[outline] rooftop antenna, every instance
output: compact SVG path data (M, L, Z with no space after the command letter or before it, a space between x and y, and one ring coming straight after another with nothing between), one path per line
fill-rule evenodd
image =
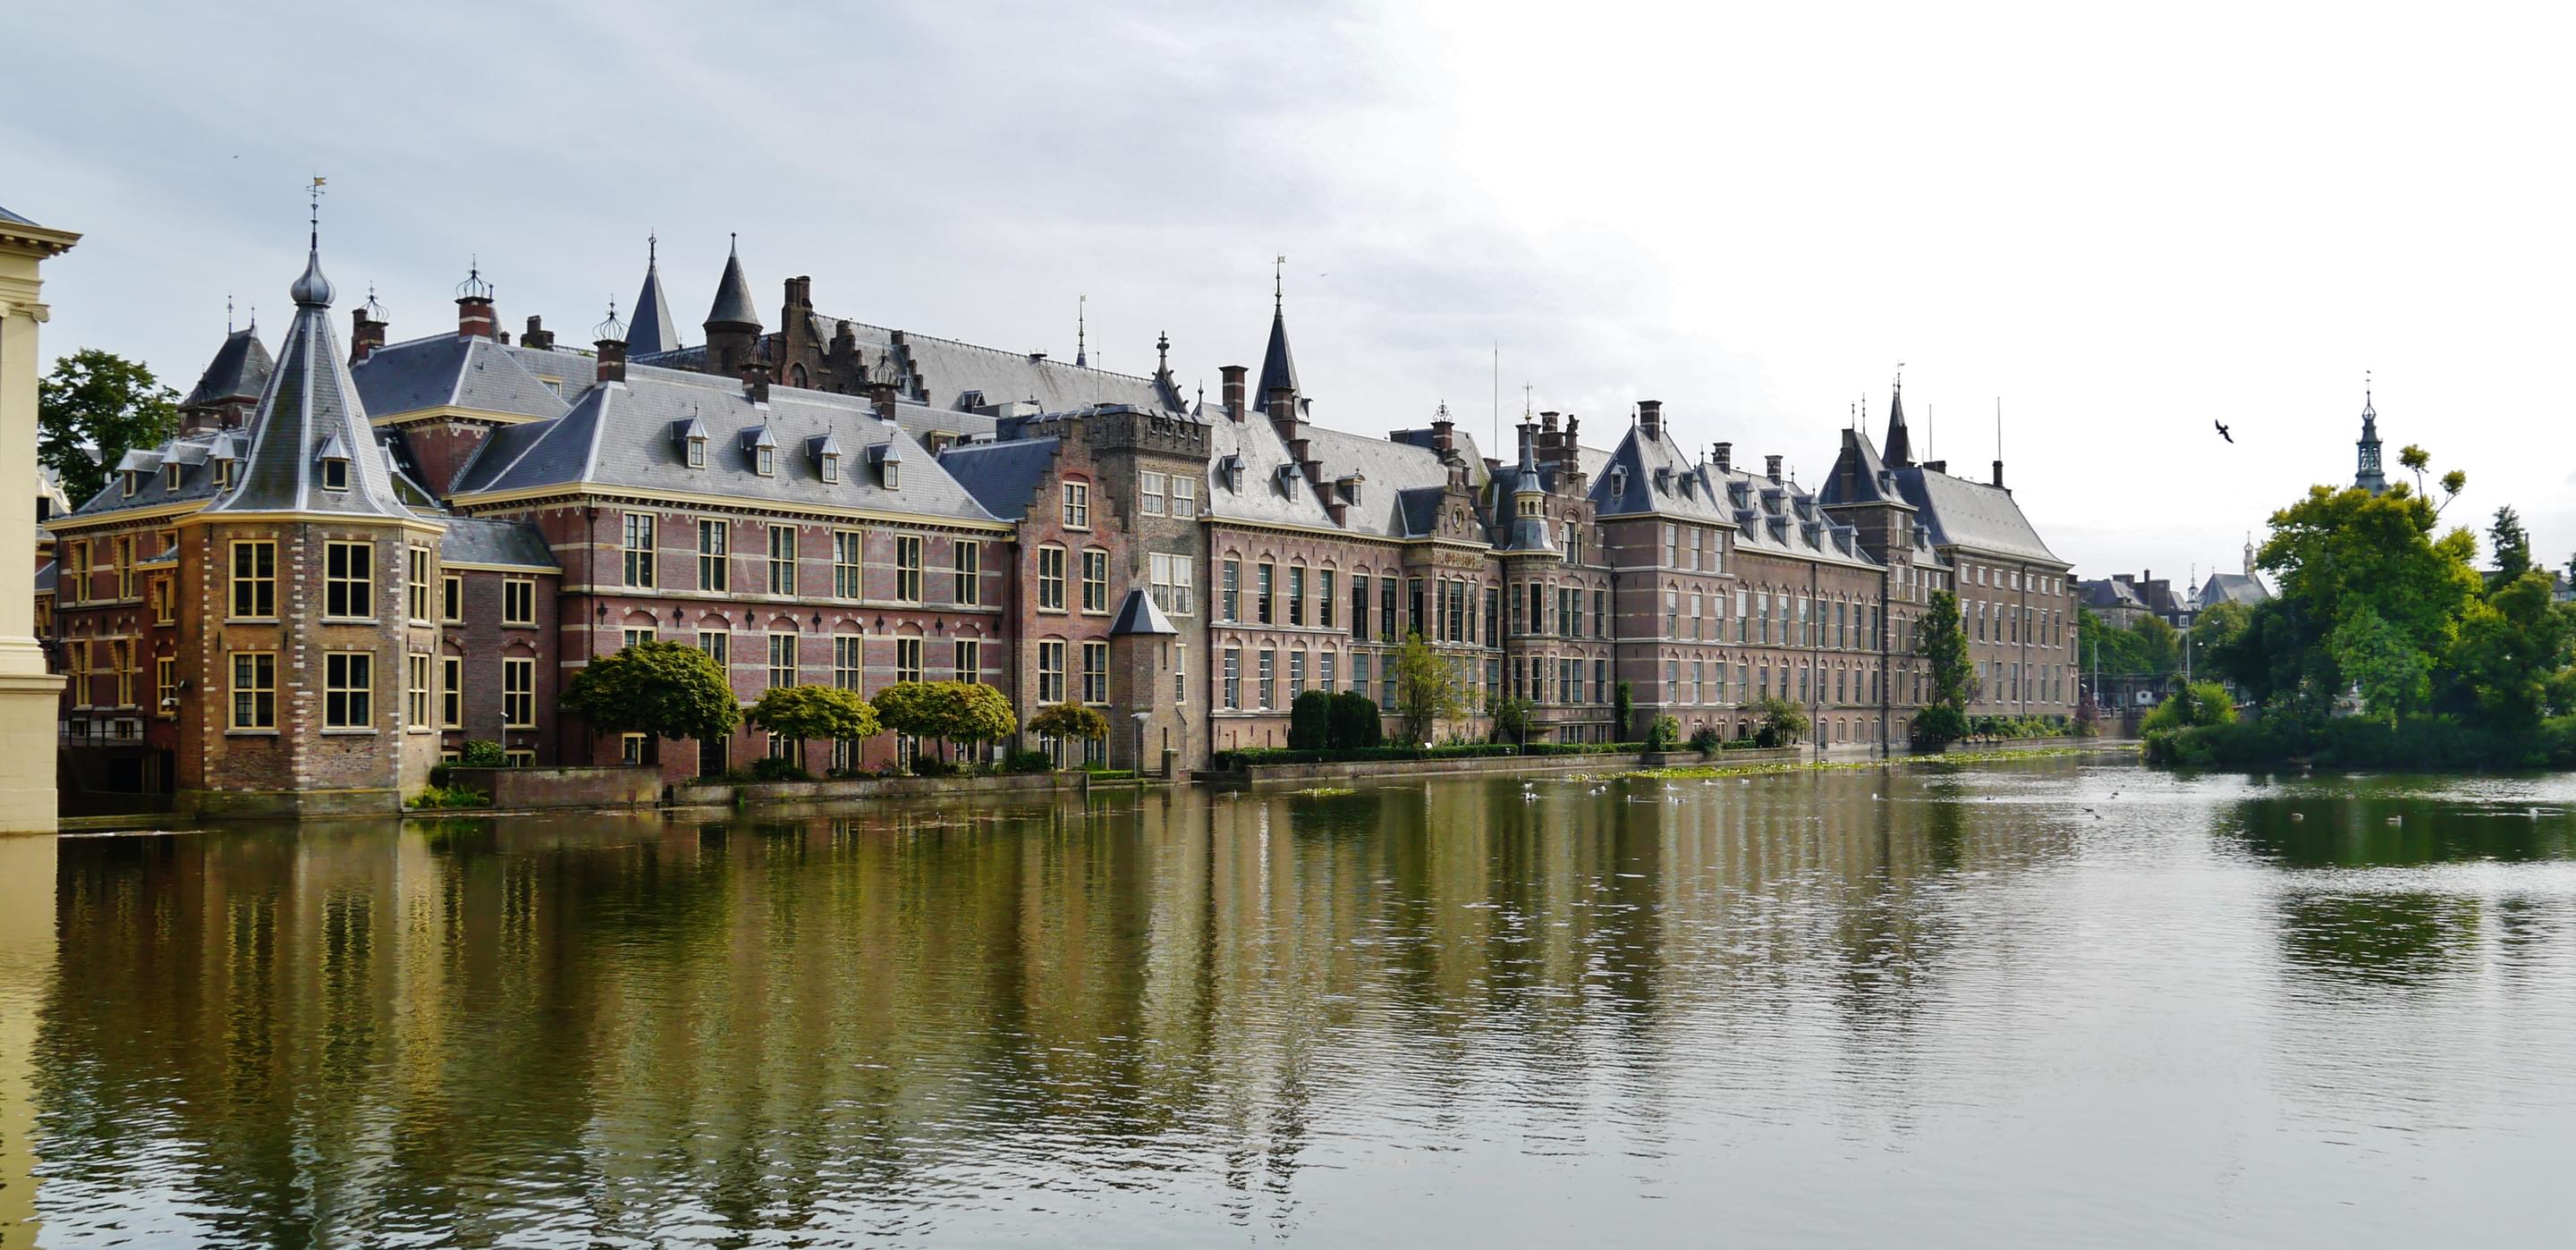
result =
M1500 444L1499 435L1499 342L1497 338L1493 347L1493 369L1492 428L1490 436L1491 445L1498 448Z
M227 331L228 335L234 332L234 300L232 294L228 292L226 299Z
M2003 457L2003 419L2001 413L2001 403L1999 395L1995 400L1996 440L1996 458L1999 462Z
M1284 309L1284 265L1285 259L1284 254L1274 257L1274 314Z
M1087 367L1087 294L1078 296L1077 329L1077 357L1075 363L1077 367Z

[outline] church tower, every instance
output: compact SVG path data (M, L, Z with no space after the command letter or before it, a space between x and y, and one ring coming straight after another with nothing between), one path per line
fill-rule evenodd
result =
M2375 495L2386 492L2387 484L2383 473L2382 448L2376 429L2376 416L2370 389L2366 383L2361 437L2357 440L2358 460L2354 486Z

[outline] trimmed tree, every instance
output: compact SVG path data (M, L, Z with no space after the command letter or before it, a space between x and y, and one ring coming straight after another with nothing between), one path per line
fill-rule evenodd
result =
M951 681L898 682L879 692L872 700L882 726L895 732L942 742L942 760L948 759L950 742L985 743L1003 740L1017 730L1017 721L1006 699L994 687Z
M1029 732L1069 740L1103 740L1112 728L1107 716L1095 709L1082 704L1068 701L1043 708L1029 719L1026 726Z
M1925 611L1915 624L1914 653L1929 660L1930 704L1943 705L1962 710L1977 696L1977 682L1958 598L1952 591L1934 591Z
M1328 745L1335 748L1366 748L1380 746L1383 740L1383 719L1377 704L1366 695L1354 689L1333 694L1328 729Z
M1762 745L1773 746L1795 744L1811 730L1811 723L1805 711L1795 702L1777 697L1757 700L1749 709L1762 719L1761 734L1769 739Z
M1292 701L1287 742L1288 748L1298 750L1321 750L1329 746L1332 695L1321 690L1308 690L1301 693Z
M1492 721L1492 741L1525 744L1529 720L1534 706L1530 700L1506 695L1497 695L1488 699L1487 712Z
M561 709L581 718L595 730L616 733L641 733L656 739L713 739L729 733L742 721L741 709L720 666L699 648L675 642L652 641L633 644L611 655L595 658L574 674L560 701Z
M1625 679L1616 682L1614 702L1615 735L1623 740L1633 730L1633 697L1631 683ZM2576 567L2576 559L2571 559L2571 565Z
M798 685L771 688L744 714L748 723L794 740L797 747L797 764L802 765L805 744L811 739L834 740L866 738L882 731L875 708L856 691L831 685Z
M1430 743L1440 721L1465 716L1469 705L1463 686L1454 669L1427 645L1418 632L1410 635L1397 656L1397 710L1406 744L1423 745Z

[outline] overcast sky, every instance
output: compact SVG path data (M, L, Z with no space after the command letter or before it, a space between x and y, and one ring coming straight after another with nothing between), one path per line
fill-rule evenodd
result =
M1980 477L1994 454L2000 400L2007 482L2055 549L2082 572L2235 568L2244 534L2314 481L2349 481L2365 369L2373 372L2388 451L2418 440L2472 483L2448 516L2482 531L2497 504L2517 505L2550 564L2576 548L2576 440L2568 435L2571 260L2567 15L2551 8L2161 7L1427 6L727 5L175 5L147 20L123 5L40 1L11 28L41 43L0 88L0 206L87 237L48 270L48 352L91 346L140 357L184 391L220 340L227 294L282 329L304 239L304 182L325 174L323 258L346 306L374 286L400 339L453 326L453 286L477 257L511 330L535 312L570 340L634 295L653 230L684 340L695 342L732 231L765 310L799 273L826 314L1069 358L1081 294L1099 364L1150 373L1155 333L1168 329L1185 386L1259 359L1279 253L1300 374L1322 424L1371 433L1422 423L1444 399L1481 436L1494 409L1496 343L1506 420L1533 386L1537 406L1578 413L1587 443L1611 445L1640 397L1662 399L1686 442L1734 441L1739 459L1782 453L1804 481L1820 481L1855 402L1877 437L1900 361L1917 442Z

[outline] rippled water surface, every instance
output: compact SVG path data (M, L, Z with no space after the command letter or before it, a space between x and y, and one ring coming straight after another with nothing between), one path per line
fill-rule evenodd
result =
M1436 781L1324 795L1181 793L863 808L790 822L492 821L16 843L0 869L0 1212L37 1220L41 1244L1078 1244L2565 1245L2564 1178L2576 1155L2576 779L2178 778L2115 762L2052 761L1700 782Z

